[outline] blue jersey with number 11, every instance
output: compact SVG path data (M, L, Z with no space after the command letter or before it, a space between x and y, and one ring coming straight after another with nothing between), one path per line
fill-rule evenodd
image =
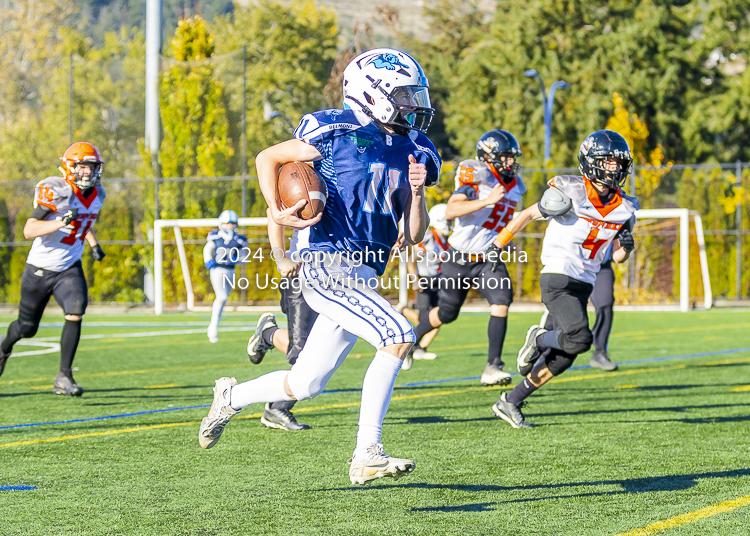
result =
M381 275L384 271L391 249L398 237L398 223L407 207L411 192L408 179L409 155L414 155L417 162L426 164L428 173L427 183L437 183L441 160L432 142L422 133L411 131L407 135L388 134L366 115L356 110L327 110L304 115L293 136L314 146L323 158L313 163L315 170L324 180L328 189L325 212L320 222L309 228L309 232L300 233L300 250L322 251L348 253L361 253L363 260Z

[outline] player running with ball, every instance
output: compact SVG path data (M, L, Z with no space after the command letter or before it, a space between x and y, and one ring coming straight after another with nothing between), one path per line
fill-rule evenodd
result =
M550 187L539 202L522 211L500 234L492 246L502 248L531 221L544 218L549 220L542 247L541 259L543 266L540 279L542 299L552 318L553 331L534 324L528 331L525 343L517 355L518 372L525 377L508 395L504 393L492 409L496 415L516 428L529 427L520 409L525 399L551 379L569 368L577 356L590 348L593 337L588 325L586 306L606 251L614 240L612 260L619 263L625 262L634 248L634 240L630 229L634 212L639 208L637 201L622 192L621 188L631 171L632 161L629 145L622 136L612 130L600 130L588 136L579 147L579 163L583 176L557 176L549 181Z
M360 337L377 348L363 381L356 449L350 461L349 475L352 483L361 484L382 477L400 477L414 470L413 460L388 457L381 443L382 425L403 360L416 338L409 322L372 288L382 274L399 233L398 223L404 217L404 237L412 246L422 240L429 222L423 188L438 181L441 161L433 144L424 134L434 114L429 98L428 82L420 65L410 56L394 49L377 49L359 55L344 69L344 109L320 111L304 116L294 134L296 138L261 151L256 160L260 186L269 207L268 214L278 225L301 229L298 239L302 260L299 271L305 301L319 315L292 370L280 370L238 385L234 378L220 378L216 383L212 407L200 425L199 440L204 449L214 446L231 417L250 404L310 399L318 395ZM277 189L278 171L283 164L296 161L313 162L315 170L325 181L329 193L324 211L309 221L294 216L305 204L304 200L282 211Z

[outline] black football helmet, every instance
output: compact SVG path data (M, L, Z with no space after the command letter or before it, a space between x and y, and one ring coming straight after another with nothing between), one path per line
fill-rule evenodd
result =
M516 139L510 132L500 129L493 129L482 135L478 142L476 147L477 153L477 159L485 162L489 165L501 176L505 179L510 180L515 176L520 168L517 160L522 154L519 143ZM514 158L512 164L502 163L501 158L502 156Z
M579 150L579 168L582 174L590 180L609 187L618 189L622 187L631 171L633 162L629 146L624 137L614 131L603 129L590 134L582 143ZM605 159L614 159L618 165L616 171L607 171L603 165Z

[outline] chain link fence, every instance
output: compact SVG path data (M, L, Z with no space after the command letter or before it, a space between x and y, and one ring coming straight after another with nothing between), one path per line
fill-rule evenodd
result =
M265 216L265 205L255 177L228 176L224 177L144 179L102 179L108 195L94 231L108 255L104 262L95 264L87 253L84 257L84 266L90 286L91 301L95 303L140 304L149 302L148 290L153 262L153 222L158 205L161 218L213 218L227 208L250 217ZM747 300L750 287L750 203L746 192L750 192L750 164L735 163L636 168L634 178L626 186L632 195L634 189L642 208L686 208L698 211L703 217L711 281L716 301ZM679 293L679 221L661 220L639 220L636 230L637 248L630 262L617 266L617 296L620 303L675 303ZM19 300L20 278L31 243L23 238L22 228L32 209L34 181L0 181L0 263L4 268L0 274L0 303L13 304ZM517 252L526 251L527 261L509 264L518 300L539 299L538 276L541 267L539 259L545 222L534 222L516 239ZM197 304L210 301L213 295L201 257L208 229L182 229ZM185 287L173 238L165 234L165 298L167 304L175 305L185 301ZM266 231L257 227L240 230L249 237L251 250L261 246L266 253L263 261L256 259L241 269L243 275L274 273ZM574 167L550 170L526 169L522 173L528 189L525 201L527 205L539 199L549 179L557 174L578 172ZM271 288L259 289L252 284L246 291L233 293L233 299L247 303L269 303L277 301L277 291ZM691 230L691 295L695 301L703 295L696 237ZM447 172L442 181L447 191L454 177ZM392 263L385 277L395 276L397 267ZM396 296L395 288L384 292Z

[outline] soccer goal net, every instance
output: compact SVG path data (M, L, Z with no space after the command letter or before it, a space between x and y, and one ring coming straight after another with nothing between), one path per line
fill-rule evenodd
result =
M617 295L620 302L689 311L694 306L692 296L700 295L695 286L702 286L703 306L708 310L713 301L702 221L698 212L683 208L639 210L636 214L637 222L635 232L637 247L629 262L619 266ZM200 219L159 219L154 223L154 292L155 314L162 314L166 305L182 304L189 311L208 311L213 295L208 273L204 266L202 252L208 232L218 227L218 218ZM238 232L248 237L248 247L243 251L232 252L238 262L235 272L235 287L228 301L239 311L251 305L274 304L278 302L279 292L272 282L278 278L266 230L267 218L239 218ZM397 261L390 264L383 279L391 282L380 291L395 304L406 305L413 300L414 291L399 283L407 280L407 263ZM541 234L528 233L518 244L528 252L528 262L521 268L527 273L514 282L517 296L521 287L537 288ZM532 291L524 293L521 299L539 300ZM519 267L508 266L511 274ZM525 284L527 277L532 279L531 285ZM692 248L693 236L697 246ZM694 232L689 229L692 220Z

